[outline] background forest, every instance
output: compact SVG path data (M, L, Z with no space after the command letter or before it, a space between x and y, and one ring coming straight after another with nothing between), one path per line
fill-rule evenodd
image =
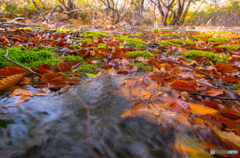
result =
M176 26L184 24L191 26L240 26L240 5L239 0L212 0L208 1L202 0L119 0L51 0L53 1L45 0L0 0L0 17L1 22L9 21L9 19L23 20L25 22L31 21L35 23L43 21L47 21L49 23L54 20L58 20L59 23L69 21L69 19L73 26L90 25L97 25L102 24L110 26L114 25L130 27L133 27L137 25L148 26ZM25 18L18 18L23 17Z

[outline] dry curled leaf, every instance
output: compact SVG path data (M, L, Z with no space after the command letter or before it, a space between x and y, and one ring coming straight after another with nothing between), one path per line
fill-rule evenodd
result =
M14 74L16 75L7 76L7 77L0 80L0 90L3 90L12 86L19 82L19 81L23 79L23 77L24 77L29 73L23 72L25 73Z

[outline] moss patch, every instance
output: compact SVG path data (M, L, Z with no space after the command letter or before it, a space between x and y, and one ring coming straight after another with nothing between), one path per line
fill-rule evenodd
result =
M240 49L240 45L220 45L216 47L221 48L223 48L225 50L230 49L231 50L235 50Z
M122 35L117 35L114 37L112 38L116 38L122 42L126 41L128 46L139 48L142 48L143 46L146 42L140 39L136 38L130 38L126 36Z
M149 66L143 62L137 62L132 64L134 65L132 66L136 66L142 70L140 71L144 71L142 72L147 71L153 71L153 68Z
M61 61L63 60L55 56L54 55L54 49L51 47L44 47L36 48L38 47L33 48L23 47L8 47L8 57L13 60L27 67L32 67L36 68L40 66L42 64L48 64L51 66L56 66L59 61ZM16 66L15 64L10 62L1 55L6 55L6 50L4 49L0 49L0 68L3 68L9 66Z
M94 37L98 38L100 36L106 36L109 34L104 32L90 31L84 31L83 34L84 37Z
M81 49L83 48L79 45L77 44L71 44L70 47L72 47L76 49Z
M127 52L125 53L129 56L136 57L141 57L148 58L155 55L153 55L153 54L148 51L133 51L131 52Z
M194 50L190 50L190 51L183 53L185 57L185 58L190 59L191 59L197 56L202 56L207 58L211 60L211 61L215 61L215 63L224 63L231 57L228 55L224 55L223 53L222 58L221 58L220 54L216 54L211 52L206 51Z
M184 41L185 42L186 42L187 47L188 46L195 45L196 43L192 41L179 39L173 39L172 42L178 44L182 45Z
M179 47L183 47L181 45L177 44L175 44L167 40L163 41L159 44L162 45L171 45Z
M231 40L228 38L209 38L208 41L211 42L229 42Z

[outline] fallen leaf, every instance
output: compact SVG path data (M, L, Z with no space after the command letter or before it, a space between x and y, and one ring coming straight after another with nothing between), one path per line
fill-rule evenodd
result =
M16 75L7 76L7 77L0 80L0 90L3 90L10 87L14 85L23 79L23 77L25 77L28 73L23 72L25 73L14 74Z

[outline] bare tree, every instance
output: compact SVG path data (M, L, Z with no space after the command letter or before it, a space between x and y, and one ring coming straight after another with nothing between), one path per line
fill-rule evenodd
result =
M151 0L151 1L158 9L162 18L162 22L164 26L171 25L182 25L184 22L190 6L194 1L195 0ZM167 21L170 20L170 22Z

